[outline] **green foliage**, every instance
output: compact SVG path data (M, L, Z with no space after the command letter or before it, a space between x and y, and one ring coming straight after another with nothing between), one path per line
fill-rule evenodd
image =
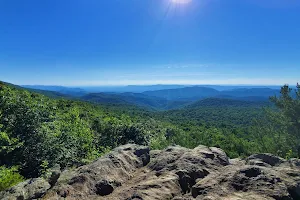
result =
M170 135L170 130L167 129L166 132L159 134L152 138L151 143L151 147L155 149L162 149L170 145L174 144L189 148L194 148L200 145L213 146L222 148L230 157L248 156L252 152L255 150L255 146L252 141L248 140L246 135L241 138L240 134L244 134L243 131L239 132L233 132L227 129L223 129L212 127L208 128L203 126L191 126L189 130L185 130L178 128L174 126Z
M286 85L281 88L281 94L279 97L275 96L270 98L271 102L273 102L277 109L274 110L268 109L265 110L265 117L261 120L256 122L255 126L253 126L251 132L253 136L256 136L256 140L259 145L259 151L265 152L269 152L284 157L300 157L300 92L300 88L299 84L294 92L289 86Z
M226 127L230 128L234 127L235 128L247 127L252 124L253 118L257 119L263 117L262 106L266 105L265 103L257 102L248 102L226 99L215 99L211 98L203 100L184 109L174 110L156 113L156 117L183 126L200 126L204 125L222 128Z
M2 171L9 171L12 175L4 175L8 177L17 176L17 171L26 178L31 178L47 173L48 169L59 164L61 168L78 166L92 161L115 147L128 143L134 143L142 145L149 145L153 149L162 149L170 145L180 145L184 147L193 148L199 145L214 146L222 148L231 157L245 157L251 154L261 152L268 152L288 158L299 156L300 148L300 86L294 94L287 85L282 88L280 97L272 97L271 100L276 106L262 109L260 103L228 100L212 99L207 99L183 109L163 112L153 112L129 105L97 105L73 100L61 99L53 99L19 88L0 83L0 166L8 166L8 168L1 168ZM20 176L15 178L16 183L21 180ZM20 166L18 169L11 166ZM254 117L256 123L252 123Z
M11 187L19 183L20 182L24 181L24 179L18 172L18 168L16 166L9 168L7 168L3 166L1 166L0 169L0 191L2 191Z
M51 99L44 96L21 89L6 85L2 85L0 92L0 165L12 166L16 165L20 166L19 172L27 178L36 177L46 172L47 168L50 168L57 164L62 168L81 165L95 159L109 150L117 146L128 143L135 143L145 145L149 144L150 135L155 133L157 129L156 121L152 120L143 119L139 117L135 118L129 116L112 110L108 112L98 106L82 102L62 99Z
M64 167L72 165L75 163L81 163L81 159L86 158L90 152L94 151L94 144L93 146L94 137L90 128L88 122L80 118L80 113L79 108L75 107L71 107L65 112L59 112L57 113L54 121L43 124L41 131L45 136L45 141L43 144L43 148L49 150L45 158L51 163L57 163Z
M292 158L293 153L292 150L289 150L286 154L285 159L287 159L287 160Z
M43 160L40 166L41 168L41 173L44 174L46 174L49 166L49 163L46 159L44 162Z

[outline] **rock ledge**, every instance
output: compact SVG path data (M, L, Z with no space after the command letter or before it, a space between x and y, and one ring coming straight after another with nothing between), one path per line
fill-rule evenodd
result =
M40 178L25 181L6 191L0 193L0 199L7 200L47 199L52 200L63 199L78 200L76 199L139 200L190 200L194 199L211 200L300 200L300 161L296 159L286 160L270 154L259 154L253 155L244 160L238 159L229 159L225 153L220 149L213 147L199 146L193 149L188 149L178 146L172 146L162 150L151 150L147 147L129 144L117 148L107 155L90 164L68 171L56 172L47 180Z

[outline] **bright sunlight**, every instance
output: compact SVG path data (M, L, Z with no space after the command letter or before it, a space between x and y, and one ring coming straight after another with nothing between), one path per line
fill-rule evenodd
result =
M191 2L193 0L170 0L174 3L179 4L186 4Z

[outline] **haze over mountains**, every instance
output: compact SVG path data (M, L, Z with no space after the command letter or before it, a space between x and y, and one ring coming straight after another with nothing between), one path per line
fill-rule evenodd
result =
M138 85L116 86L79 86L71 87L56 85L20 85L23 87L27 88L44 90L60 92L63 93L67 91L73 91L73 90L78 92L80 90L85 92L86 93L110 92L118 92L116 93L129 92L140 93L148 91L153 91L169 89L176 89L188 87L203 87L212 88L219 91L238 89L248 88L264 88L277 89L279 90L281 86L271 85L267 86L261 85L186 85L174 84L170 85L162 84L157 84L155 85Z
M78 88L55 86L38 86L40 85L30 86L26 85L22 87L31 89L49 96L65 97L76 98L81 100L93 102L99 104L129 104L156 110L167 110L181 108L194 103L198 104L200 103L196 101L200 101L207 98L222 99L230 99L241 102L237 104L246 104L243 102L248 101L257 102L257 104L268 101L269 97L280 94L278 86L223 86L213 85L195 86L173 85L160 85L138 86L139 85L112 87L86 87Z

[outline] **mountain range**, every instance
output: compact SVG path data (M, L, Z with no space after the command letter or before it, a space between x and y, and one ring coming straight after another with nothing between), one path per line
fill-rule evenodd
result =
M280 94L279 89L274 89L275 86L270 88L268 87L256 87L250 88L247 86L244 88L231 86L230 89L224 89L230 86L193 86L185 87L181 85L164 85L142 86L132 86L122 87L130 91L142 91L140 92L89 92L88 90L81 88L73 88L58 86L25 86L24 87L36 92L38 92L51 97L64 97L74 98L99 104L124 104L133 105L153 110L168 110L181 108L193 104L197 104L198 101L209 98L222 99L228 99L235 100L235 102L240 101L242 105L245 102L256 102L259 106L261 102L267 102L270 96L278 95ZM144 89L149 89L149 91L144 91ZM218 87L222 89L217 90ZM160 89L162 88L168 88L166 89Z
M245 104L245 102L250 102L249 104L261 105L261 102L267 102L270 96L279 95L279 90L267 88L241 88L229 90L219 91L215 89L207 87L193 86L195 87L189 87L173 89L169 89L152 91L148 91L141 93L133 93L129 92L125 93L90 93L79 98L82 100L105 104L107 103L120 104L131 104L143 107L160 110L166 110L175 109L187 106L191 104L197 104L197 102L207 98L212 99L222 99L226 102L228 102L224 100L233 100L231 103Z

